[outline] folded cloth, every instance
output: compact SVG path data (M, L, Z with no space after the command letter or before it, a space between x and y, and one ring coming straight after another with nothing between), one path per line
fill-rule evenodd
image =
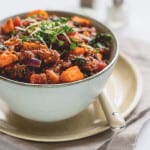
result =
M130 39L124 39L120 40L120 49L123 51L134 60L137 64L142 73L144 83L143 88L143 92L140 103L139 104L133 112L126 118L127 126L123 131L118 134L113 134L110 130L103 133L80 140L75 141L71 142L51 143L43 143L31 142L11 137L1 133L0 136L0 150L133 150L135 147L137 138L145 122L150 119L150 105L149 100L150 94L149 90L150 88L150 84L146 84L149 79L150 72L149 67L150 69L150 45L146 43L143 42Z

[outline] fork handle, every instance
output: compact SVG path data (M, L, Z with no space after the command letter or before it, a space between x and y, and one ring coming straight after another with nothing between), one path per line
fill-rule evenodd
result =
M107 90L104 88L101 94L100 96L99 94L99 99L103 110L107 120L112 130L112 131L117 132L124 128L125 126L125 121L123 117L112 100L109 97L107 93Z

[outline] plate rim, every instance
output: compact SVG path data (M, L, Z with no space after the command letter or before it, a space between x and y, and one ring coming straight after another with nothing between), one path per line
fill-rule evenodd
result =
M136 94L134 96L132 105L130 105L130 106L123 114L122 113L123 117L127 118L129 114L133 111L134 111L134 110L140 101L141 95L142 97L143 85L142 76L140 71L137 66L137 65L134 61L133 62L129 56L126 56L128 55L121 52L119 56L121 56L125 61L126 59L126 61L132 69L135 75L135 79L137 83L136 90Z

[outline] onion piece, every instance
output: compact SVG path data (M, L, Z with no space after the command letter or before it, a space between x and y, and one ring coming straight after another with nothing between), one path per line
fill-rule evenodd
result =
M79 27L81 28L77 27L79 28L75 27L74 30L78 32L82 32L87 31L92 32L96 32L96 29L94 27L90 28L86 27Z
M66 33L63 33L63 34L69 43L71 44L71 42L69 38Z
M17 26L14 28L21 31L25 31L25 29L21 27Z
M85 47L91 50L95 50L94 49L92 46L84 44L80 45L84 47Z
M92 39L82 34L79 34L79 36L83 39L88 41L88 42Z
M24 62L25 65L37 68L40 68L42 62L41 61L41 60L35 58L31 58L31 59Z

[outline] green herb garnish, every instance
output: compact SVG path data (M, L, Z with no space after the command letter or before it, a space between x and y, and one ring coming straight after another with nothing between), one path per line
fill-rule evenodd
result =
M70 46L70 50L72 50L76 48L76 44L75 43L71 43Z
M37 39L41 42L46 45L45 41L44 41L43 37L37 34L35 35Z
M59 54L63 55L67 53L69 51L65 49Z
M58 44L59 46L63 46L64 45L64 41L60 40L59 39Z
M112 35L104 33L99 33L89 42L89 46L90 45L96 48L102 48L102 49L107 47L111 47L112 43Z
M95 53L99 53L100 52L98 48L96 48L95 51Z
M34 19L36 17L34 16L30 16L28 17Z
M26 42L28 39L28 37L23 35L21 37L22 42Z
M16 31L14 29L11 33L12 36L16 36Z
M57 37L59 36L57 35L63 34L67 35L68 32L72 32L74 31L72 27L68 26L67 21L68 23L68 18L62 17L59 18L54 21L46 20L45 20L35 23L34 23L27 27L26 32L28 32L31 37L32 34L32 37L36 38L41 42L46 44L47 46L51 44L55 43L59 41ZM58 43L61 47L63 44L62 40L61 42Z
M70 27L67 25L66 24L63 28L65 32L73 32L74 31L72 27Z

